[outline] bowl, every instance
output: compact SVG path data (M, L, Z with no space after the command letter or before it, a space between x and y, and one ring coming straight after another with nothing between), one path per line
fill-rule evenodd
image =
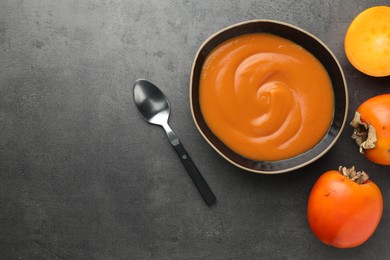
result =
M232 25L219 31L207 39L200 47L195 57L192 68L190 80L190 103L192 116L196 126L203 137L212 148L226 160L236 166L247 171L263 174L274 174L288 172L301 168L315 161L324 155L335 143L339 137L344 127L346 121L348 109L348 94L346 82L342 69L337 59L330 49L319 39L310 33L293 25L278 21L270 20L252 20ZM201 112L199 97L199 87L201 71L206 58L211 51L221 43L231 38L248 33L268 33L283 37L299 45L308 51L318 59L327 71L332 84L334 95L334 113L332 122L326 134L314 147L307 151L294 157L286 159L274 161L258 161L247 158L238 154L225 145L210 129L206 123Z

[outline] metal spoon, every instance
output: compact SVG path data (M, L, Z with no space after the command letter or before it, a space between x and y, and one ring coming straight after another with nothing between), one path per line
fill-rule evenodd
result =
M159 125L163 127L171 143L175 149L181 160L205 201L210 206L216 202L216 198L206 182L202 176L179 140L168 124L168 120L170 112L170 106L168 100L159 88L150 82L144 79L139 79L135 81L133 89L135 103L144 120L152 124Z

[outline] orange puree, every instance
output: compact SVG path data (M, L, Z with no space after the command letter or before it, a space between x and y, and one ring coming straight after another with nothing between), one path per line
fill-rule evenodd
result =
M274 35L261 33L243 35L227 40L215 48L206 59L202 69L200 83L200 101L201 111L207 124L211 130L220 140L237 153L250 159L265 161L279 160L293 157L311 149L323 138L330 126L334 111L334 98L331 82L326 70L314 56L300 46L284 38Z

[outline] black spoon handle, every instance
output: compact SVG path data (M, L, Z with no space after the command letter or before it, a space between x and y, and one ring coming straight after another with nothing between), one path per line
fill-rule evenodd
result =
M216 201L216 198L201 174L187 152L186 151L183 146L177 138L176 140L175 140L171 142L177 153L192 179L202 196L205 201L209 206L213 205Z
M176 135L170 127L167 122L162 125L171 143L175 149L190 176L201 194L207 205L211 206L216 202L216 198L201 174L197 168L179 140Z

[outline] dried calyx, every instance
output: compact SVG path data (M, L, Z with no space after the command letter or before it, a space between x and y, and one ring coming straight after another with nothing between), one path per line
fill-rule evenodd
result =
M366 182L369 178L368 174L363 171L356 171L354 166L353 166L350 168L339 166L339 171L340 173L358 184L362 184Z
M352 137L360 147L359 151L363 154L365 149L370 149L375 148L376 141L377 141L375 128L371 125L361 121L361 117L360 113L356 112L354 117L351 123L350 124L354 129L354 131Z

